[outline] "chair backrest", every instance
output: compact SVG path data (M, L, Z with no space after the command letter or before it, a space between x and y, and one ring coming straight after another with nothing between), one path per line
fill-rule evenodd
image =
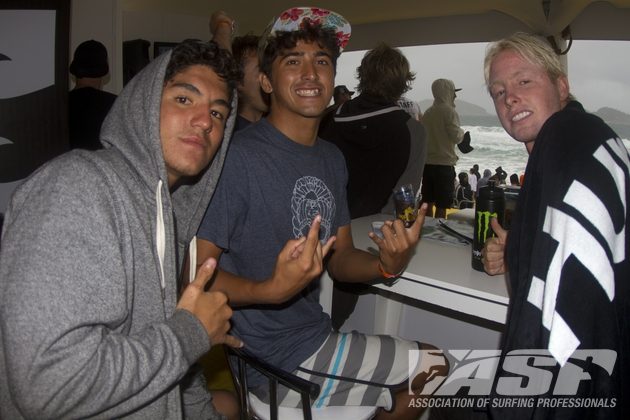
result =
M301 417L306 420L328 420L351 419L355 420L370 419L375 415L377 407L350 406L341 406L317 408L311 409L312 400L318 396L320 389L319 385L270 365L260 360L243 350L226 347L228 360L239 396L241 411L241 420L246 420L250 415L263 420L295 420ZM248 391L246 372L247 365L265 376L269 381L269 389L270 403L267 404ZM279 383L300 394L302 408L281 407L277 399L277 388Z
M474 208L474 204L475 204L474 200L466 199L463 192L463 188L460 184L456 186L453 202L453 208L459 209L470 208ZM459 197L461 191L461 200Z
M363 420L372 419L376 413L377 407L353 406L330 406L321 408L311 408L310 412L312 420ZM251 392L249 395L249 404L255 416L261 420L271 420L270 410L270 406L261 401ZM295 420L303 417L302 409L296 408L292 408L280 406L278 409L278 419L283 420Z

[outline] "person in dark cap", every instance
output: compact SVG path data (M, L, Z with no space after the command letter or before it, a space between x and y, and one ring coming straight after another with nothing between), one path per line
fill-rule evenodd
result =
M325 110L320 123L319 133L323 132L333 121L334 115L338 108L344 103L350 100L355 92L350 90L344 85L339 85L334 88L333 97L334 103Z
M69 104L69 141L71 149L78 148L93 150L102 148L99 138L100 129L104 119L114 102L117 96L111 93L102 90L106 76L109 74L109 70L107 50L103 44L94 40L89 40L80 44L75 50L73 60L70 66L70 72L75 78L75 87L69 94L68 100Z
M506 184L506 180L508 175L506 171L502 169L501 165L495 169L495 174L490 177L490 180L494 180L496 183L496 185L502 184Z
M339 85L335 87L333 96L334 104L338 106L347 101L351 99L353 94L356 92L350 90L344 85Z

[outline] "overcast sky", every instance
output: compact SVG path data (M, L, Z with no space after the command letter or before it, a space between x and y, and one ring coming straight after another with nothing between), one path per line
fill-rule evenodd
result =
M583 104L588 111L595 111L602 107L612 107L630 115L630 41L574 41L569 53L568 69L571 91ZM411 98L418 101L432 98L430 87L433 80L439 78L453 79L457 87L464 88L458 95L459 99L481 106L489 112L494 114L494 108L485 88L483 76L483 60L486 43L472 43L406 47L401 49L408 59L416 76L412 90L406 94ZM365 51L343 53L339 60L337 72L336 85L345 84L353 91L356 87L356 71Z

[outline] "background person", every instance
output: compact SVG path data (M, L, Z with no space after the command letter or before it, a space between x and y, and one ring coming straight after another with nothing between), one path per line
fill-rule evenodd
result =
M476 176L478 182L481 178L481 175L479 171L479 166L478 164L474 164L471 169L470 172Z
M334 103L327 108L324 113L320 122L320 133L333 122L334 115L338 108L344 103L352 99L355 92L350 90L344 85L339 85L334 88L333 99Z
M382 212L393 214L394 208L392 194L392 190L398 186L410 183L418 191L426 158L426 143L424 130L421 124L398 106L395 102L410 88L415 76L410 70L409 62L400 51L382 43L366 53L357 72L359 79L359 96L345 103L339 112L335 113L333 122L319 131L320 136L336 145L343 153L348 170L348 183L347 190L350 215L352 219Z
M478 179L476 174L474 172L474 167L469 170L468 176L469 184L474 196L476 195Z
M398 105L408 113L417 121L422 122L422 113L420 107L418 103L404 96L402 96L397 102Z
M506 184L506 180L508 176L507 171L503 170L501 166L500 166L495 169L495 174L493 174L489 179L495 181L496 185L504 185Z
M473 208L474 203L472 202L474 198L472 189L470 184L468 181L469 178L467 172L459 172L458 177L459 183L455 190L455 197L459 207L458 209Z
M424 129L420 123L398 106L396 101L410 88L415 76L410 70L409 62L400 50L382 44L365 53L357 72L359 79L359 96L345 103L339 111L334 113L332 121L326 125L320 124L319 136L337 145L343 154L348 171L347 197L351 219L378 213L394 214L393 190L401 185L412 184L415 193L419 190L426 156L426 142ZM333 291L332 316L334 328L340 328L354 310L360 294L370 286L363 284L349 284L337 283Z
M109 71L108 58L106 47L100 42L93 40L88 40L80 44L75 50L72 62L69 69L70 73L75 77L75 87L68 94L68 105L69 143L71 149L78 148L93 150L103 148L99 139L100 129L105 118L112 106L117 96L102 89Z
M458 159L455 150L455 146L464 140L464 132L460 127L460 120L455 108L456 92L462 89L456 89L453 81L446 79L436 79L431 86L434 102L425 112L423 116L423 124L426 130L427 138L427 159L423 174L422 191L422 197L424 202L428 203L429 209L429 214L437 218L446 218L446 209L452 205L454 194L455 171L454 167ZM435 213L432 211L435 204Z
M218 418L201 374L188 369L215 344L241 345L241 341L227 334L231 312L223 292L203 292L217 261L205 260L194 281L178 300L176 283L187 244L194 235L219 177L234 121L232 98L240 72L230 55L213 43L186 41L150 63L126 86L106 119L101 133L105 149L94 152L74 150L42 166L16 190L8 207L0 252L0 417L4 419L41 418Z
M261 74L259 69L257 49L260 37L251 34L239 37L235 37L232 43L232 54L243 70L243 80L238 87L239 98L238 113L235 130L237 131L244 128L261 119L268 111L269 107L268 105L269 99L267 94L263 92L260 83Z
M335 108L339 107L342 104L352 99L355 92L350 90L344 85L339 85L334 88L333 99Z
M483 175L481 179L478 181L477 186L477 193L479 193L480 188L487 186L488 183L492 175L492 173L490 169L484 169Z

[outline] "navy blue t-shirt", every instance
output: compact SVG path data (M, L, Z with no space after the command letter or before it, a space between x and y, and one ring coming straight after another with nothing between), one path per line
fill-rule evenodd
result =
M271 277L279 253L288 240L306 236L314 217L320 213L322 217L320 240L325 241L337 232L338 227L350 224L350 218L346 198L347 173L343 156L336 146L319 139L311 147L298 144L282 134L266 120L262 120L236 133L230 146L219 183L199 229L198 236L213 243L224 250L219 263L221 269L255 281L261 281ZM305 289L289 301L279 305L258 305L236 308L232 319L232 334L243 340L247 350L270 363L289 371L293 370L317 350L331 331L331 323L318 301L319 280L315 280Z

